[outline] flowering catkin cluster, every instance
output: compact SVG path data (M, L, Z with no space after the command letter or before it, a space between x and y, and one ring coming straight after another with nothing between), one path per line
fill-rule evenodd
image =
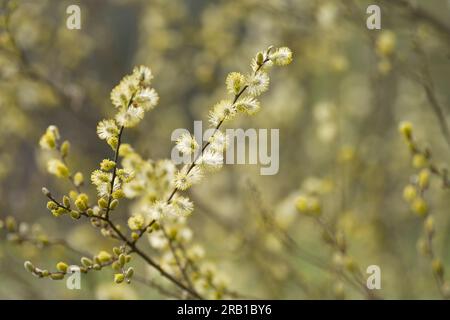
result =
M186 133L180 136L175 144L177 148L184 156L193 156L194 161L177 169L171 161L165 160L154 162L145 161L135 152L130 148L124 149L122 165L136 173L136 177L125 189L126 194L136 198L132 217L128 221L129 227L134 230L134 238L140 238L143 231L149 225L157 225L153 232L148 235L152 247L160 251L160 263L166 269L191 283L195 290L206 297L215 298L220 298L227 295L226 278L216 270L213 264L204 259L204 249L199 243L192 243L192 231L186 224L187 218L194 210L194 204L188 197L180 195L179 191L184 191L200 181L207 174L220 168L223 163L223 153L227 145L227 136L219 129L223 123L231 120L240 113L253 114L258 111L260 105L256 97L267 89L269 78L267 72L272 65L285 65L291 62L293 53L287 48L274 49L270 47L266 52L257 54L251 64L251 72L246 76L236 72L230 73L226 79L226 86L231 98L223 100L214 105L209 113L210 126L215 129L205 145L201 146L191 134Z
M441 182L443 188L448 188L449 184L446 169L440 169L433 163L432 158L431 151L427 149L422 150L414 139L413 132L413 127L411 123L406 121L399 124L399 132L403 137L411 153L412 159L412 166L418 171L410 179L410 183L405 186L403 190L403 198L410 206L411 210L422 220L424 233L422 238L420 238L417 244L418 249L421 254L430 259L432 271L438 287L443 297L450 298L450 287L444 278L444 266L442 260L436 255L433 244L433 240L435 236L435 221L430 206L425 197L429 189L432 175L437 177Z
M111 266L115 273L114 278L115 283L129 282L134 273L134 269L125 265L131 261L131 254L137 254L164 277L178 287L186 297L220 298L231 295L225 277L217 271L215 265L205 259L204 249L200 244L192 242L192 231L185 222L194 209L194 203L186 196L179 194L198 182L209 172L219 169L223 163L223 153L227 145L227 138L220 128L223 123L231 120L240 113L252 115L261 108L257 97L268 89L269 81L268 71L274 65L284 66L292 62L292 53L289 48L283 47L276 49L270 46L266 51L258 53L251 63L251 71L245 76L234 71L226 77L226 88L231 97L216 103L209 114L209 121L214 130L207 143L202 146L188 133L179 137L176 147L184 155L193 156L193 162L178 169L171 160L160 160L144 159L131 145L121 142L124 129L134 127L144 118L144 113L154 108L158 102L158 93L150 87L153 76L149 68L142 66L134 69L132 74L125 77L111 92L111 102L117 110L114 118L99 121L96 134L113 149L113 157L102 160L98 168L91 173L90 180L98 192L94 202L82 189L85 182L82 172L73 173L66 160L70 152L69 141L62 141L57 126L50 126L39 140L41 148L50 152L48 171L56 177L69 180L73 188L59 200L46 188L41 189L48 200L47 207L55 217L69 215L76 220L85 217L105 236L119 241L120 245L109 251L103 250L90 257L81 257L79 267L83 273ZM54 272L35 267L31 262L27 261L24 268L39 277L49 277L55 280L63 279L70 269L66 262L59 262ZM127 223L128 229L112 221L112 212L117 210L121 198L133 199L131 210ZM144 234L148 234L149 244L160 253L156 261L136 246Z

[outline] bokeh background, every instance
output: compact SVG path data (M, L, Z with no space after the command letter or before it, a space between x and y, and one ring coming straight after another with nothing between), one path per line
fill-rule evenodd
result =
M45 184L56 193L67 190L67 184L46 174L45 155L37 147L40 136L50 124L58 125L64 137L72 142L70 162L87 176L110 151L96 136L96 122L114 113L109 98L110 90L137 65L144 64L151 68L155 76L153 84L160 96L159 106L136 128L127 131L125 137L143 156L154 159L168 158L173 147L170 137L175 128L193 129L193 120L206 120L208 109L225 95L224 79L231 70L245 73L254 54L270 45L290 47L294 53L293 64L272 71L270 90L261 97L262 109L255 117L241 117L232 125L243 128L280 128L280 169L276 176L260 176L258 165L228 165L189 191L196 208L188 223L196 241L204 246L207 258L229 277L230 288L248 297L282 299L364 299L365 294L340 277L333 269L335 250L324 241L321 229L314 220L297 213L294 200L301 191L314 190L320 193L323 204L323 218L331 228L345 234L348 250L364 274L368 265L380 265L383 288L376 293L385 298L431 299L440 297L428 259L417 252L417 242L422 236L422 223L402 198L403 188L415 172L408 149L397 129L399 121L408 120L414 125L414 134L421 145L430 149L438 166L444 167L450 158L447 127L450 101L449 80L450 3L446 0L410 1L204 0L106 0L102 1L2 0L0 19L0 220L12 215L23 229L40 228L52 239L63 239L80 251L111 248L111 241L104 238L86 222L55 218L45 209L46 201L40 190ZM114 285L111 271L90 274L82 278L82 290L67 290L63 282L36 279L24 270L22 261L31 260L49 268L62 259L78 262L79 254L61 246L41 248L29 243L17 243L0 230L0 298L43 299L165 298L159 292L136 281L129 285ZM436 220L435 251L445 265L450 266L450 234L449 197L436 178L427 194L427 200ZM82 30L66 29L66 7L76 3L81 7ZM368 4L377 4L382 8L381 30L367 30L366 24ZM121 205L122 222L129 217L125 205ZM135 264L145 276L145 268L136 259Z

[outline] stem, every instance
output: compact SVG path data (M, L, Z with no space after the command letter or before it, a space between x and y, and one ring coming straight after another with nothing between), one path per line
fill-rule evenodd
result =
M114 160L115 164L110 185L110 191L108 197L107 210L106 208L105 214L106 218L109 218L110 209L110 205L112 200L112 195L114 187L115 180L117 175L117 171L119 154L119 149L121 144L121 140L124 128L124 126L121 126L118 136L118 141L114 155ZM128 107L131 103L132 98L131 98Z
M152 259L136 246L135 242L130 240L118 229L110 219L104 218L109 225L120 238L120 239L126 243L130 249L129 253L133 253L133 252L137 254L150 265L161 273L161 275L168 279L176 285L190 294L194 297L198 299L203 299L198 293L191 289L186 286L182 283L176 279L170 274L168 273Z

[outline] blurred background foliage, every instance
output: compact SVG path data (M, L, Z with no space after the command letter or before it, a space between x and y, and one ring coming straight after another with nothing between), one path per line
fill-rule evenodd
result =
M444 166L450 158L447 125L450 104L449 77L450 6L448 1L409 1L206 0L10 1L1 0L0 26L0 217L12 216L26 228L41 228L49 238L64 240L77 250L98 250L110 244L85 223L74 224L70 219L57 220L48 213L40 188L45 185L64 192L68 185L46 174L44 154L38 149L38 138L49 124L57 125L73 147L69 162L88 174L110 150L96 136L96 122L113 114L109 93L116 83L136 65L148 65L155 75L154 86L161 98L158 108L137 128L126 132L125 136L146 158L168 158L173 145L169 138L175 128L193 129L193 120L206 120L208 108L224 96L224 79L229 72L247 70L248 62L254 53L271 45L290 47L294 53L293 64L273 74L271 89L261 100L262 109L257 116L240 118L234 126L244 128L280 128L280 170L276 176L260 176L258 165L228 165L193 189L190 195L196 208L188 223L196 240L204 245L209 259L228 275L232 289L250 297L300 299L366 298L365 294L342 279L333 270L333 250L324 242L321 230L314 221L295 212L295 200L300 191L312 191L322 194L323 217L333 229L345 234L348 250L364 274L368 265L379 265L382 273L382 289L376 293L385 298L439 298L428 260L417 253L416 244L422 233L421 223L402 199L402 190L414 172L408 150L397 131L398 122L405 120L413 122L415 137L432 151L435 161ZM17 244L1 234L0 250L0 298L58 298L162 298L158 291L135 282L130 285L114 285L108 272L83 276L82 290L66 290L64 283L35 279L22 268L23 260L31 259L49 267L64 257L69 261L76 261L80 255L61 246L40 248L28 243ZM450 222L448 193L437 183L427 197L436 219L436 253L450 266ZM366 25L366 7L376 2L382 9L382 30L367 30ZM82 30L66 29L66 9L71 3L81 6ZM123 222L128 217L122 208Z

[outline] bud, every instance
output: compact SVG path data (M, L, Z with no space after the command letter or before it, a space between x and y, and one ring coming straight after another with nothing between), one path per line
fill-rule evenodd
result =
M52 210L52 214L56 217L58 217L68 212L67 211L67 210L61 207L56 208L58 209Z
M421 198L417 198L413 201L412 205L412 209L417 215L421 217L425 217L428 211L428 207L425 201Z
M75 201L78 196L79 193L75 190L71 189L73 190L69 190L68 195L71 201Z
M133 267L129 267L126 272L125 275L125 276L127 279L131 279L132 278L134 274L134 270Z
M38 268L35 268L34 272L32 274L36 277L41 278L43 277L42 272L42 270Z
M345 299L345 291L344 286L342 282L338 282L334 287L334 294L336 298L337 299L341 300Z
M120 271L122 267L118 261L114 261L116 262L113 262L111 266L113 270L118 271Z
M29 261L25 261L24 266L27 271L32 273L33 271L34 273L35 268L33 264Z
M120 254L119 257L118 262L119 260L119 264L123 267L125 265L126 261L126 259L125 254Z
M76 172L73 178L74 185L78 187L82 185L84 181L84 177L82 173L81 172L77 172L77 174Z
M424 228L427 234L429 235L433 235L435 230L435 225L434 220L432 216L428 216L425 221L424 224Z
M103 263L108 262L110 261L112 257L110 256L112 255L105 251L100 251L98 255L97 256L98 260Z
M112 233L110 229L106 228L102 228L100 231L103 236L106 237L111 237L112 235Z
M257 64L260 66L264 63L264 56L262 52L258 52L257 56L256 57Z
M100 208L105 209L108 207L108 203L106 199L102 197L102 199L101 197L98 201L98 204Z
M99 270L103 269L101 268L103 267L99 264L97 263L93 265L93 269L98 271Z
M117 137L111 137L107 139L107 142L110 147L114 150L116 150L118 144L118 140Z
M69 155L70 147L70 142L66 140L66 141L63 142L60 149L61 155L63 158L67 157L68 153Z
M424 239L419 239L417 243L417 248L418 252L424 256L429 256L431 252L429 245L429 243Z
M93 265L93 261L90 259L86 257L82 257L81 260L81 264L86 267L91 267Z
M296 203L296 207L299 212L303 213L307 211L308 209L308 199L304 196L299 196L297 199Z
M132 239L136 241L137 240L139 239L139 234L135 232L132 232L131 235Z
M63 262L59 262L56 266L56 269L61 272L66 273L68 268L68 265L67 264Z
M76 201L75 199L75 204L78 209L79 210L83 212L87 210L88 206L88 196L84 193L82 193L78 195Z
M125 195L124 191L121 189L117 189L119 190L115 190L112 194L112 197L115 199L119 199L124 197Z
M53 280L62 280L64 278L64 274L62 273L52 273L51 275L50 273L50 278Z
M119 273L117 274L115 274L114 277L114 282L118 284L122 283L123 282L125 277L124 276L123 274Z
M309 200L308 207L309 205L309 211L315 215L320 215L321 211L321 205L319 199L316 197L311 197Z
M379 55L384 56L388 56L392 54L395 49L396 43L396 36L394 32L390 31L382 31L379 35L376 41L376 50Z
M427 169L422 169L419 173L418 181L419 185L419 186L422 190L427 189L430 183L430 171Z
M12 232L16 231L17 227L17 225L16 220L11 216L7 216L5 220L5 225L8 232Z
M336 253L333 255L332 262L336 269L341 270L344 264L344 258L342 254L340 253Z
M41 189L43 194L48 197L52 196L51 195L50 191L46 188L44 187Z
M80 212L74 210L73 209L70 213L71 218L75 220L78 220L81 216Z
M419 174L418 178L418 182L419 186L422 190L427 189L429 185L430 175L430 171L427 169L422 169Z
M432 267L433 273L437 275L438 277L442 278L444 274L444 267L441 260L438 258L434 258L432 262Z
M428 161L426 157L422 154L418 153L419 154L415 154L412 159L412 163L413 167L418 169L426 167L428 165Z
M48 201L47 204L47 209L50 210L54 210L58 208L58 205L53 201Z
M302 195L297 198L296 205L296 207L299 212L304 214L307 215L319 216L321 212L321 205L319 200L317 197L311 196L312 197Z
M66 208L70 208L70 201L69 196L68 198L65 194L63 197L63 203Z
M110 205L110 209L113 210L118 206L119 202L117 199L115 199L111 201Z
M417 194L416 188L412 185L408 185L404 188L403 193L403 197L405 201L410 202L414 200L416 198Z
M108 159L104 159L100 164L100 166L101 170L105 171L109 171L115 168L116 164L114 161Z
M412 137L412 133L413 127L411 123L406 121L404 121L399 124L399 131L406 139L410 140Z
M115 255L118 256L122 253L121 249L118 247L113 247L113 248L112 250Z
M28 233L30 228L28 224L24 222L23 222L19 224L18 228L18 232L23 235Z

